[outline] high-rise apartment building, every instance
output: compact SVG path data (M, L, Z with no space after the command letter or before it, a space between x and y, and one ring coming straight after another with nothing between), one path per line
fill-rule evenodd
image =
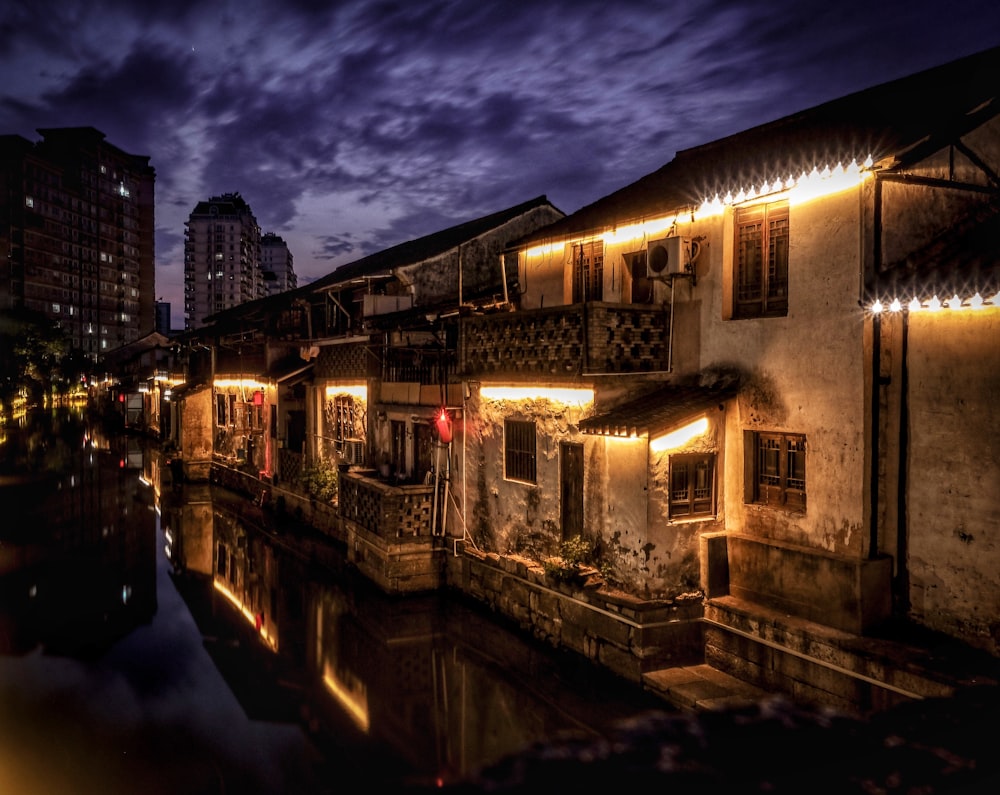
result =
M155 305L155 331L169 337L171 333L171 303L167 302L157 301Z
M285 241L275 233L266 233L261 238L261 260L262 276L266 295L273 295L297 287L297 279L293 266L293 257Z
M67 332L73 346L95 361L105 352L132 342L153 330L155 301L154 210L155 171L146 156L132 155L107 142L105 134L91 127L38 129L42 139L34 143L19 135L0 135L0 311L26 309L39 313Z
M248 203L237 193L227 193L198 203L186 222L184 276L184 305L185 331L201 327L207 317L245 302L265 296L260 266L260 228Z

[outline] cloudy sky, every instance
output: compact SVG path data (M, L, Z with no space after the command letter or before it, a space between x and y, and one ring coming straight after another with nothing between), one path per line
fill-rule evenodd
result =
M0 131L38 140L37 127L94 126L125 152L149 156L156 171L156 295L172 304L173 327L183 327L183 224L198 201L236 190L247 200L264 232L276 232L289 243L300 285L380 249L544 195L567 214L666 164L678 150L699 145L824 101L1000 44L1000 4L993 0L769 0L385 0L297 0L269 1L7 0L0 11Z

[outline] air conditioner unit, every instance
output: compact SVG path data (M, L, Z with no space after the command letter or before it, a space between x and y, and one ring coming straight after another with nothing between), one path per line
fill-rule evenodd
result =
M689 273L691 257L691 239L680 236L670 236L665 238L649 241L647 248L647 276L651 278L666 277L675 274L684 274Z
M354 466L360 466L364 464L364 441L361 439L348 439L344 441L343 454L348 463Z

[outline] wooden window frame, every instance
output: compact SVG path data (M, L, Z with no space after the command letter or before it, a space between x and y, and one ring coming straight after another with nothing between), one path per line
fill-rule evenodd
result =
M537 430L535 422L531 420L504 419L504 475L506 480L537 484Z
M736 209L734 220L733 279L733 319L787 316L789 284L789 209L787 200Z
M583 243L574 244L572 248L573 255L572 272L572 303L578 303L603 300L603 280L604 242L599 240Z
M716 471L715 453L686 453L671 456L669 462L669 502L668 511L670 519L682 519L715 516ZM706 480L699 485L697 475L699 471L704 474Z
M805 435L777 432L762 432L744 431L745 474L745 502L804 512L807 504L806 455L807 447Z

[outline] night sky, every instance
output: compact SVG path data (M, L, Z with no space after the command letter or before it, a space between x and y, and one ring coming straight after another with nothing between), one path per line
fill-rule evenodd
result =
M0 10L0 131L38 140L37 127L94 126L125 152L149 156L156 171L156 296L172 303L173 327L183 327L183 224L197 203L221 192L240 192L265 232L276 232L288 241L301 285L365 255L543 195L568 214L662 166L676 153L813 105L1000 44L1000 4L994 0L881 0L734 2L723 0L500 0L402 0L398 2L286 0L282 2L71 0L8 0Z

